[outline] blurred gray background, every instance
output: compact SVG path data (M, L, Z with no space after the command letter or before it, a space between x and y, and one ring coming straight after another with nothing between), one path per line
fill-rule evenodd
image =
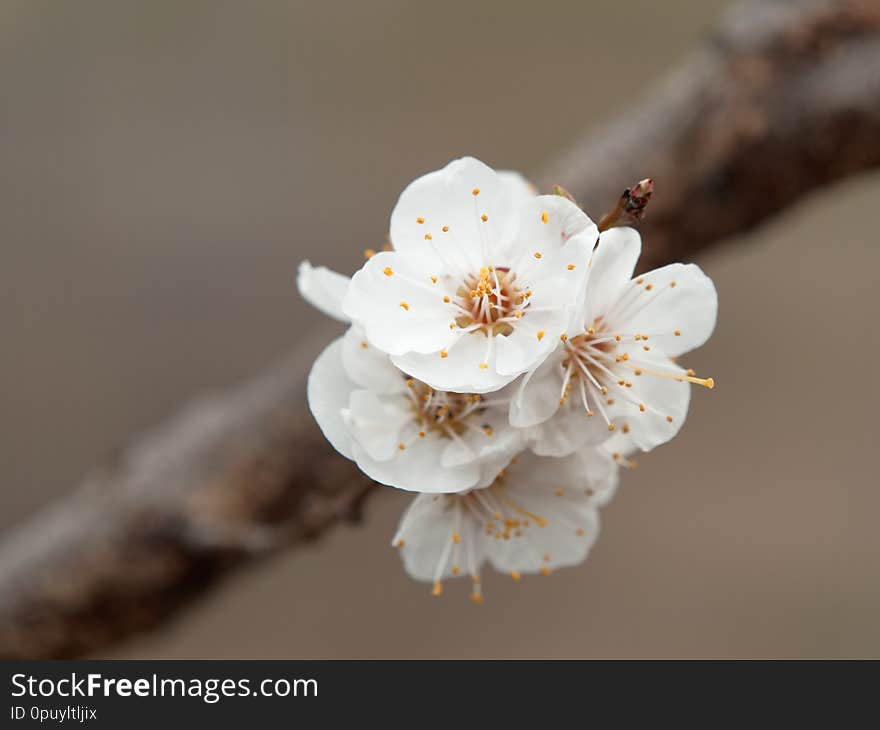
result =
M291 347L318 349L335 329L298 300L294 268L304 256L349 272L360 265L362 248L381 244L395 198L410 178L471 153L496 166L532 171L552 152L631 103L703 37L725 5L721 0L502 2L230 2L0 0L0 413L0 529L6 529L72 487L89 466L193 396L237 382ZM880 656L880 496L870 451L877 445L877 237L871 211L880 192L880 176L871 176L810 198L768 227L699 259L721 292L720 320L715 338L686 362L718 383L715 392L696 391L688 424L675 442L641 459L604 515L602 538L585 566L517 584L501 576L486 576L487 605L471 606L465 585L451 584L440 601L406 577L389 540L407 497L393 492L368 504L366 524L241 574L163 631L116 650L116 657L860 657Z

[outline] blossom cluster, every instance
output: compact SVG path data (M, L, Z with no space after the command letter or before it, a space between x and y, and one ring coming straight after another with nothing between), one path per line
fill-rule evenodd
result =
M351 326L316 359L308 380L308 403L322 431L335 449L380 484L418 493L403 516L393 540L411 577L429 582L438 596L445 578L469 577L474 602L482 602L481 569L486 563L515 579L583 562L599 533L598 509L611 498L633 453L652 449L676 436L688 411L691 384L715 385L676 364L677 357L705 343L715 326L718 299L712 281L695 265L674 264L634 277L642 240L632 227L612 227L603 231L566 195L539 195L518 173L495 171L474 158L463 158L415 180L403 191L391 216L388 250L367 252L366 264L350 278L303 261L297 278L301 295L320 311Z

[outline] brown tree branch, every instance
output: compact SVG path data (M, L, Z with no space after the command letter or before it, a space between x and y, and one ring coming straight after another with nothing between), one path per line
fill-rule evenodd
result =
M76 492L9 534L0 545L0 657L65 657L96 651L122 638L155 627L234 568L273 551L312 539L342 520L355 520L371 486L352 464L334 453L321 437L304 403L304 378L313 350L301 350L253 381L192 406L154 432L136 440L113 461L91 474ZM710 43L696 53L653 94L598 133L561 155L541 176L543 190L560 182L594 214L617 199L624 186L650 173L658 187L644 222L646 268L685 258L729 235L746 231L796 201L808 191L880 164L880 9L877 2L814 1L749 4L729 16Z

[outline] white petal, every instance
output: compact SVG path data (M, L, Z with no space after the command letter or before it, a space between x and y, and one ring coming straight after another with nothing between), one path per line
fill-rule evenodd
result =
M403 437L402 433L414 418L404 399L398 396L383 397L375 392L366 390L354 390L349 397L349 408L342 414L354 442L372 459L378 461L386 461L396 456Z
M325 314L340 321L349 322L349 317L342 311L342 303L350 282L349 278L323 267L314 267L307 261L303 261L299 266L297 278L297 283L300 294L307 302Z
M447 347L447 357L443 358L437 353L428 355L413 353L392 357L392 362L406 373L438 390L471 393L485 393L497 390L511 382L517 375L500 375L495 368L496 346L487 360L487 338L479 332L464 334L459 334L454 342ZM480 365L485 362L489 366L481 369Z
M424 250L427 245L424 235L429 234L439 245L477 254L469 259L475 271L488 263L479 261L479 251L506 243L516 223L514 214L515 206L522 200L521 192L512 187L509 179L503 179L493 170L478 160L466 157L451 162L441 170L426 174L412 182L403 192L391 216L390 233L393 246L398 251ZM486 214L486 222L480 218Z
M588 417L586 410L581 406L579 401L575 400L560 408L553 417L530 430L531 447L535 454L551 457L562 457L567 456L585 447L603 443L610 435L608 426L598 413ZM573 392L569 397L573 399L578 398Z
M415 498L403 515L392 543L399 548L407 573L417 580L430 582L436 579L442 580L453 576L453 566L459 567L459 577L467 576L472 569L476 573L485 561L485 541L479 537L479 529L475 520L458 506L456 498L443 495L432 495L424 494ZM453 535L456 531L461 538L459 544L453 543Z
M627 393L636 403L629 402L611 392L615 399L615 406L609 411L618 427L625 423L630 427L629 436L633 444L645 452L670 440L679 432L687 415L692 385L683 381L678 381L671 377L660 377L649 374L648 370L677 375L684 375L685 371L667 358L654 346L650 353L642 352L634 355L629 362L645 370L641 376L627 374L629 381L633 383L632 388L627 388ZM646 404L646 411L640 412L638 403Z
M615 227L601 233L599 243L593 256L587 288L585 316L589 327L599 317L606 317L613 311L615 306L629 284L640 253L641 241L638 232L629 227Z
M357 386L348 378L342 363L342 338L338 338L326 347L313 364L307 383L307 396L309 407L324 435L335 449L346 458L353 459L351 438L342 415L343 409L347 408L350 396Z
M474 487L480 479L480 465L475 461L444 469L439 467L444 449L448 446L448 440L436 434L430 434L423 438L417 438L410 443L405 450L399 450L386 460L375 460L355 443L353 449L354 457L362 471L377 482L404 490L426 493L452 493L466 490Z
M678 356L704 344L714 329L717 317L717 294L712 280L695 264L671 264L643 275L643 287L652 286L651 292L643 292L642 297L652 296L648 302L628 316L615 323L615 327L626 332L647 334L668 356Z
M354 325L343 336L342 361L349 378L363 388L386 394L403 392L406 388L405 375L393 365L388 355L369 344L362 329Z
M559 401L562 395L561 381L558 374L565 356L563 351L557 350L536 369L526 374L516 388L510 407L510 423L519 428L529 428L545 421L555 414L559 407Z
M577 456L566 459L547 459L525 454L507 471L499 497L500 502L509 506L510 516L528 523L519 527L521 535L515 534L508 539L491 539L488 545L488 556L494 567L501 572L530 573L577 564L585 559L599 532L598 508L591 491L592 487L583 473L583 463Z
M588 251L592 249L599 236L597 227L585 212L566 198L556 195L542 195L533 198L520 205L517 212L518 218L517 229L512 242L514 252L525 249L531 253L536 246L543 254L559 249L575 235L581 235L589 241Z
M451 303L443 303L444 292L441 282L434 284L431 278L443 273L430 254L414 252L410 253L383 252L373 256L353 277L343 304L345 313L364 328L368 341L379 349L392 355L400 355L406 352L432 353L443 349L451 339L450 323L456 315Z

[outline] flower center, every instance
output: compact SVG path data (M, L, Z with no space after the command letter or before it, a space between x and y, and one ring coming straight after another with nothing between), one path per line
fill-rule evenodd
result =
M488 336L501 335L509 335L513 330L513 325L525 312L531 292L527 288L524 292L516 284L516 274L510 272L509 268L489 266L481 269L479 275L468 275L456 291L457 301L461 314L455 319L457 327L471 331L480 331Z
M637 344L646 352L651 351L651 345L647 344L650 338L647 334L625 334L612 332L605 319L600 316L584 333L563 341L565 356L562 362L563 380L560 396L560 405L565 405L571 396L579 400L589 418L594 415L594 405L608 425L610 432L616 429L604 407L614 405L616 395L638 407L639 411L653 410L650 405L640 401L632 394L633 382L630 378L646 375L693 383L710 389L714 388L714 379L696 378L694 372L689 370L684 373L659 370L661 366L653 362L647 364L621 348ZM671 422L673 417L667 415L666 419ZM623 429L625 433L629 430L626 424Z
M477 394L459 393L435 390L423 382L410 378L407 381L408 393L418 430L417 437L423 438L432 433L451 439L458 439L475 426L469 422L476 415L486 410L483 397ZM482 429L487 435L491 435L491 428L483 425Z

